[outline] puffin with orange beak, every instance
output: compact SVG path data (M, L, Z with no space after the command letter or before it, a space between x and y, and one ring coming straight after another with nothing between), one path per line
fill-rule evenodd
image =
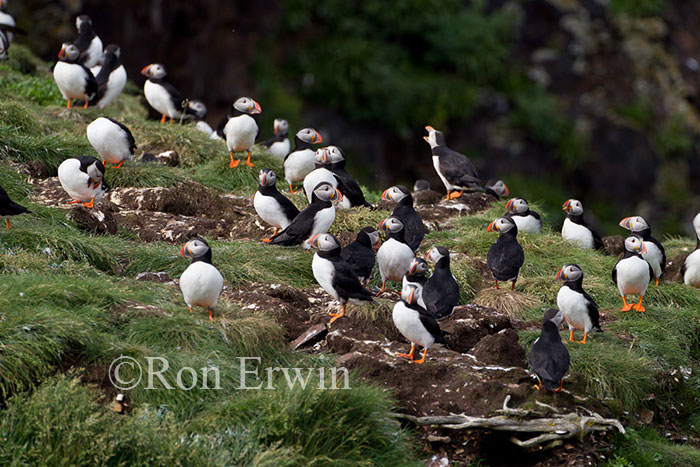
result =
M273 137L261 143L262 146L266 147L273 156L282 159L290 152L290 142L288 136L289 126L287 120L281 119L275 119L273 127Z
M505 183L501 180L490 179L485 186L485 193L495 197L498 201L503 197L511 195L509 189Z
M404 233L406 244L414 251L418 250L425 235L425 228L422 219L413 206L413 197L408 188L402 185L396 185L389 188L382 193L381 199L393 202L395 206L392 212L392 216L398 218L404 225L405 232Z
M204 239L197 237L187 242L181 249L179 255L183 257L191 257L193 261L180 277L179 285L188 308L192 312L194 306L207 308L209 312L209 320L212 320L212 313L217 304L224 287L224 278L218 270L212 263L212 252L210 246Z
M163 64L156 63L145 66L141 71L141 74L147 77L144 87L144 95L149 105L162 116L160 122L164 124L168 117L171 124L174 119L179 119L186 110L183 104L184 100L181 93L170 83L166 80L167 74L166 68Z
M353 268L341 255L341 246L336 237L330 234L316 234L310 240L310 245L317 250L312 261L312 268L314 276L318 283L327 293L340 302L341 306L341 313L331 313L332 318L330 324L345 315L347 303L361 304L374 302L372 294L362 286Z
M506 207L507 211L504 215L504 217L512 219L518 227L518 231L522 233L534 233L539 234L542 226L542 221L540 215L535 211L530 209L527 201L523 198L512 198L507 202Z
M363 192L359 184L354 178L346 169L346 158L344 153L340 147L336 146L328 146L327 151L330 162L330 169L338 183L337 187L344 197L344 201L338 206L347 209L360 206L367 207L372 207L366 200Z
M583 209L582 204L579 200L573 199L569 199L563 205L563 209L567 214L563 224L561 233L564 239L585 249L595 249L605 251L603 242L599 234L588 226L583 217Z
M451 316L454 310L454 307L458 305L460 296L459 284L450 269L450 254L448 249L442 246L433 247L426 255L426 260L431 263L435 264L433 272L423 289L422 295L425 306L428 312L436 319L440 320Z
M386 241L382 244L377 253L377 262L379 267L382 283L382 289L376 294L379 295L385 291L387 281L401 282L410 268L411 263L414 257L414 252L405 242L404 224L397 217L391 216L379 223L378 230L387 233L388 237Z
M602 332L599 321L600 316L596 302L582 289L583 272L577 264L567 264L560 269L556 275L556 279L564 282L557 295L557 304L563 315L569 327L570 333L570 341L574 341L574 330L580 330L584 331L584 336L582 340L576 342L585 344L588 334L593 331Z
M642 256L647 251L642 237L636 234L633 234L624 241L625 253L624 257L617 262L612 271L612 277L613 281L617 286L623 300L624 304L621 311L626 312L633 309L639 312L644 312L645 308L642 304L643 297L654 274L652 267ZM638 304L631 304L627 302L626 296L632 294L637 294L640 296Z
M275 228L273 236L277 234L279 230L286 229L299 214L298 208L287 198L278 191L276 187L276 173L271 169L265 168L260 170L259 175L259 185L253 199L254 208L261 219ZM271 238L266 238L261 240L266 243L270 242Z
M73 204L81 203L88 208L92 208L94 204L100 201L109 188L104 180L105 168L103 162L91 156L78 156L74 158L67 159L60 164L58 168L58 178L61 185L66 192L73 200L66 204Z
M425 259L416 256L411 262L409 270L403 278L402 281L402 287L405 287L408 283L417 287L417 302L421 307L426 308L423 298L423 290L428 280L426 275L428 270L428 264Z
M660 278L665 271L666 265L666 259L665 250L662 244L651 235L651 227L648 221L644 218L640 216L633 216L622 219L618 225L642 237L646 251L641 255L652 267L656 281L656 286L658 287Z
M512 281L512 285L511 290L513 290L525 258L523 250L517 239L518 227L512 219L504 217L500 217L489 224L487 230L490 232L499 232L499 236L497 240L489 249L487 255L487 265L495 280L495 287L499 288L498 281Z
M337 189L338 185L338 180L332 172L332 168L333 164L330 159L330 155L327 147L325 147L316 149L314 156L314 163L315 169L306 176L303 181L303 190L310 203L311 201L311 197L314 187L323 182L327 182Z
M247 152L247 159L244 163L250 167L255 167L251 161L252 149L259 132L258 124L253 116L261 113L261 105L251 98L247 97L241 97L234 102L233 107L233 114L228 120L223 130L229 151L230 159L230 167L234 168L238 166L239 162L233 155L237 152Z
M290 193L294 194L293 183L300 182L315 169L315 152L312 145L316 144L320 144L323 140L319 132L312 128L304 128L297 132L294 139L295 143L295 147L290 153L285 156L283 164L285 178L289 185Z
M355 241L349 244L341 250L341 257L351 265L361 283L365 283L369 282L375 263L375 251L381 246L381 240L378 231L371 227L364 227L357 235Z
M430 126L425 127L429 134L423 138L431 146L432 158L434 167L446 188L447 194L443 200L456 199L465 192L483 191L476 169L473 164L466 156L447 147L444 134Z
M89 101L94 98L98 91L98 84L91 71L79 62L80 56L80 52L77 46L71 43L64 43L58 55L59 60L54 67L53 74L54 79L64 99L67 99L67 108L71 108L73 100L80 99L84 101L83 108L87 108Z

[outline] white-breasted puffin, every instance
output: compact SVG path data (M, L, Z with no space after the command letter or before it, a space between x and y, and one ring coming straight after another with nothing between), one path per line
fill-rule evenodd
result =
M328 233L314 235L310 240L311 246L317 250L312 261L312 268L315 279L327 293L340 302L341 306L341 313L330 313L331 319L331 324L341 317L345 315L347 302L358 304L374 302L372 294L363 287L352 266L342 257L340 244L336 237Z
M251 161L252 149L259 132L259 128L255 119L252 115L261 113L261 105L251 98L247 97L240 97L233 105L233 113L226 124L223 131L225 136L230 156L230 168L238 167L239 161L233 157L235 152L247 152L247 159L244 163L251 167L255 167Z
M289 126L287 120L275 118L273 126L273 137L261 143L264 147L268 148L269 152L274 156L283 160L290 151L290 142L288 136Z
M76 18L76 28L78 32L78 36L74 39L73 44L75 44L79 50L80 54L79 62L88 68L90 68L98 64L102 58L103 50L103 44L101 40L94 31L91 18L87 15L81 15Z
M509 189L507 186L502 180L490 179L485 185L485 193L494 196L498 201L503 197L511 195Z
M402 282L403 278L410 269L411 262L414 257L414 251L405 243L405 230L404 225L398 217L390 216L379 224L378 230L388 234L387 240L382 243L377 253L377 262L379 267L382 283L382 289L376 294L379 295L385 291L387 281Z
M87 126L87 137L90 143L103 160L105 167L108 168L107 164L112 164L112 168L120 168L125 160L133 160L134 155L134 151L137 147L133 136L129 129L121 123L108 117L99 117Z
M94 105L101 109L105 107L116 100L123 90L127 80L127 74L120 58L120 47L114 44L109 44L105 49L102 58L102 62L101 66L95 66L91 70L98 84L98 91L90 105Z
M200 131L208 136L212 139L220 139L218 135L206 121L208 110L205 104L199 100L192 99L187 101L186 108L186 113L192 116L195 122L195 127Z
M163 64L156 63L145 66L141 71L141 74L147 77L144 87L144 95L149 105L155 110L162 115L160 122L164 123L168 117L171 124L174 119L180 118L185 110L183 103L184 100L181 93L170 83L166 80L167 74L167 70Z
M634 233L639 235L643 238L646 252L641 255L652 267L656 281L656 286L658 286L660 277L665 273L666 263L666 257L665 250L661 243L651 235L651 227L647 220L640 216L633 216L622 219L619 225L624 228Z
M79 99L84 101L83 107L87 108L89 102L97 94L98 88L97 82L91 71L79 62L80 53L78 49L74 44L68 43L64 43L58 55L59 60L54 67L53 74L54 79L64 99L67 99L67 108L71 108L72 101Z
M66 204L71 204L82 203L85 207L92 208L94 204L100 201L109 188L104 180L105 169L103 162L91 156L77 156L77 157L64 160L58 168L58 179L64 189L73 200Z
M269 244L275 245L292 246L301 244L304 249L310 249L309 239L317 234L327 233L335 219L335 208L333 201L342 199L342 194L335 188L327 183L320 183L313 191L312 202L293 219L289 226L271 238Z
M574 330L580 330L584 331L584 336L582 340L576 342L585 344L588 334L593 331L602 332L599 321L600 317L597 304L582 288L583 272L580 267L576 264L571 263L564 266L557 272L556 279L564 282L559 291L557 297L557 305L563 314L570 331L570 341L574 341Z
M487 230L491 232L499 232L499 236L497 240L489 249L487 255L487 265L495 280L496 288L499 288L498 281L512 281L512 285L511 290L513 290L525 258L523 250L517 239L518 227L512 219L504 217L500 217L489 224Z
M0 28L1 29L7 29L6 35L7 39L7 47L9 47L9 43L11 43L13 39L13 32L9 32L16 27L16 22L12 15L8 13L8 0L0 0L0 26L10 27L8 28ZM0 52L0 60L2 58Z
M0 217L5 217L7 229L10 229L11 227L10 217L26 213L32 213L26 207L22 206L15 202L11 200L4 188L0 186Z
M693 228L695 232L697 240L697 245L695 250L686 257L681 269L681 274L684 284L694 286L692 287L700 288L700 214L697 214L693 220Z
M621 311L625 312L633 309L639 312L644 312L645 308L642 304L643 297L654 274L652 267L642 256L646 251L646 246L642 237L636 234L633 234L624 241L625 251L624 257L617 262L612 271L612 277L613 281L617 286L623 300L624 305ZM638 304L629 304L626 300L626 295L637 293L640 297Z
M454 307L458 305L460 296L459 286L456 279L450 269L450 254L447 248L440 246L432 248L426 255L426 260L436 265L435 266L432 274L428 279L422 291L422 297L427 311L438 320L446 318L452 315Z
M444 200L455 199L462 195L463 192L478 191L482 191L477 172L473 164L466 156L447 147L445 138L443 133L435 129L431 126L425 127L429 134L423 138L431 147L433 164L436 171L446 187L447 194Z
M567 214L563 224L561 234L564 239L585 249L589 249L604 250L604 246L601 238L599 234L587 225L583 217L583 207L581 201L574 199L569 199L563 205L563 209Z
M303 181L306 176L314 170L315 166L314 158L315 154L312 144L318 144L322 142L322 137L314 128L304 128L297 132L294 139L295 143L295 147L290 153L285 156L283 164L285 177L289 185L291 194L297 193L293 190L292 183Z
M348 208L360 206L372 207L365 199L362 189L355 179L349 173L346 169L346 158L344 153L341 148L331 145L326 148L330 165L330 169L337 180L337 187L343 195L343 202L339 207Z
M559 333L559 327L564 317L561 311L554 309L549 309L545 314L543 320L541 334L534 342L528 358L530 368L537 377L539 384L534 387L539 390L542 386L551 391L558 392L562 390L563 379L570 367L570 358L568 350L563 343Z
M542 225L542 221L539 213L530 209L527 201L522 198L511 198L506 205L507 211L503 217L511 218L517 226L519 232L526 233L540 233Z
M417 296L420 292L418 286L411 284L407 284L402 288L401 299L395 305L392 312L392 317L395 325L399 331L411 344L411 348L408 354L397 353L396 356L407 358L413 363L420 364L424 363L427 356L428 349L437 342L446 346L449 345L444 338L445 334L440 328L436 320L423 308L418 304ZM420 346L424 348L423 355L420 360L414 360L415 346Z
M401 220L404 225L404 237L406 242L413 251L417 251L425 235L425 227L420 216L416 211L413 205L413 198L409 190L404 185L396 185L389 188L382 193L381 199L391 201L396 204L392 212L392 216Z
M298 208L287 198L278 191L276 187L276 174L272 169L264 168L259 171L259 185L253 199L254 208L261 219L275 228L273 237L281 230L286 229L290 224L299 214ZM266 243L270 242L272 238L265 238L261 240Z
M329 183L336 188L338 187L338 181L332 171L332 163L329 158L329 154L327 148L318 148L314 155L314 159L315 169L304 178L303 185L303 190L310 203L311 199L311 195L314 187L323 182Z
M369 281L375 264L375 252L381 244L379 233L377 230L371 227L364 227L357 235L355 241L349 244L341 250L341 256L351 265L361 283L365 283Z
M427 274L428 268L428 264L426 260L420 257L414 257L410 263L409 270L403 278L402 281L402 286L409 284L413 284L418 286L422 289L428 280ZM419 299L419 303L422 302L422 294Z
M217 304L224 287L224 279L220 272L212 263L212 251L208 243L203 238L194 238L186 243L181 249L179 255L183 257L192 257L192 262L182 274L179 281L179 286L188 307L191 313L195 305L209 310L209 320L213 320L212 313Z

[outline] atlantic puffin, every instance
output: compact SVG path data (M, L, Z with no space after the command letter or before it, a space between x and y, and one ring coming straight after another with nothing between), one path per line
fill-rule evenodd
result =
M193 99L187 101L186 108L186 113L192 116L195 122L195 127L200 131L212 139L220 139L218 135L206 121L208 110L205 104L199 100Z
M0 61L7 60L9 56L10 39L8 37L8 33L5 29L6 26L0 24Z
M10 43L11 43L13 39L13 33L9 31L16 27L16 22L12 15L8 13L8 0L0 0L0 30L6 29L7 43L8 48ZM0 55L0 59L2 58Z
M418 286L411 284L407 284L402 289L401 296L401 300L396 303L393 309L392 314L393 321L396 327L403 336L411 343L411 348L408 354L397 353L396 356L407 358L413 363L420 364L424 363L427 356L428 349L437 342L446 346L449 345L444 338L445 334L440 328L436 320L424 309L417 302ZM424 348L423 355L420 360L414 360L414 352L417 345Z
M11 227L10 217L26 213L32 213L26 207L22 206L11 200L4 188L0 186L0 216L6 218L6 223L7 229L10 229Z
M599 234L587 225L583 217L583 207L581 201L574 199L569 199L563 205L563 209L567 214L563 224L561 234L564 239L575 244L584 249L589 249L604 250L604 245Z
M431 189L431 185L429 180L423 179L419 179L414 182L413 192L426 191Z
M498 201L503 197L511 195L509 189L507 186L502 180L490 179L485 185L485 193L494 196Z
M362 286L353 268L341 255L341 247L336 237L328 233L314 235L310 240L311 246L317 250L312 261L312 268L315 279L327 293L340 302L341 309L340 313L330 313L331 319L331 324L344 315L346 310L347 302L358 304L374 302L372 294Z
M112 168L120 168L125 160L133 160L134 155L134 151L137 147L133 136L129 129L121 123L108 117L99 117L87 126L87 137L90 143L103 160L105 167L108 168L106 164L112 164Z
M105 49L102 58L102 65L92 67L91 71L95 77L98 85L98 91L90 105L94 105L101 109L105 107L116 100L123 90L126 84L127 76L125 69L121 62L120 55L120 47L114 44L109 44Z
M700 214L697 214L693 220L693 228L695 232L697 241L696 249L686 257L681 269L681 275L685 284L695 287L700 287Z
M503 217L511 218L517 226L519 232L528 233L540 233L542 225L542 221L539 213L530 209L527 201L522 198L511 198L506 205L507 213L505 213Z
M624 305L621 311L625 312L633 309L639 312L644 312L645 308L642 304L643 297L647 289L649 283L654 276L654 272L651 265L647 261L643 259L642 255L647 252L645 243L642 237L636 234L633 234L624 241L625 251L624 257L617 262L612 271L612 277L613 281L617 286L623 300ZM640 297L638 304L629 304L626 300L626 296L630 294L638 294Z
M393 208L392 216L398 218L403 223L405 231L404 234L405 241L413 251L417 251L425 235L425 227L420 216L413 207L413 198L409 190L404 185L395 185L384 191L381 196L381 200L388 200L393 202L397 205Z
M160 122L164 123L169 117L171 125L173 120L182 116L184 111L182 94L170 83L166 81L167 71L164 65L158 63L154 63L146 66L141 70L141 74L147 77L144 87L144 95L149 105L155 110L162 115Z
M387 240L383 242L377 253L377 262L379 267L382 283L382 289L376 294L379 295L385 291L387 281L402 282L403 278L410 268L411 262L414 257L414 251L405 243L404 232L405 230L404 225L397 217L391 216L379 223L378 230L388 234Z
M338 180L331 170L332 168L332 163L329 158L329 153L326 147L322 148L319 148L315 151L314 158L315 169L306 176L303 181L303 190L310 203L311 199L311 195L314 187L323 182L329 183L336 188L338 187Z
M429 132L423 139L431 146L433 164L435 169L446 188L447 194L444 200L455 199L462 195L463 191L481 191L480 182L477 172L472 162L465 156L447 147L445 138L443 133L434 129L431 125L424 128Z
M419 286L421 290L424 287L428 280L427 274L428 268L428 264L425 259L418 257L414 257L411 262L408 271L404 276L402 280L402 286L409 284L413 284ZM418 300L422 302L422 295Z
M315 169L315 165L314 158L315 152L311 144L318 144L322 142L322 137L314 128L304 128L297 132L294 139L295 143L295 149L285 156L283 164L285 178L289 185L291 194L297 193L293 190L292 183L303 181L306 176Z
M602 332L599 321L599 312L596 302L582 289L583 272L577 264L570 263L562 267L556 274L556 279L564 282L559 291L557 297L557 305L561 311L569 327L570 333L570 341L574 341L574 330L580 330L584 331L584 336L582 340L576 342L585 344L588 334L592 331Z
M275 118L273 126L273 137L263 142L262 145L267 148L272 155L283 160L290 151L290 142L288 136L289 126L287 120Z
M209 320L212 320L212 313L217 304L224 287L224 279L220 272L212 263L212 252L210 246L204 239L197 237L187 242L181 249L179 255L183 257L192 257L192 263L182 274L179 281L179 286L183 294L184 300L191 313L195 305L209 310Z
M643 239L646 252L641 255L652 267L656 281L656 286L659 286L659 280L666 268L666 257L665 250L661 243L651 235L651 227L647 220L640 216L633 216L622 219L619 225L624 228L636 234L640 235Z
M64 99L67 99L67 108L71 108L73 100L80 99L84 101L83 107L87 108L89 102L97 94L98 88L97 82L91 71L83 65L79 63L80 52L74 44L68 43L64 43L58 55L59 60L54 67L53 74L54 79Z
M316 234L327 233L335 219L335 207L332 201L339 200L343 197L338 190L327 183L320 183L313 191L312 202L293 219L289 226L271 238L269 244L276 245L290 246L301 244L304 249L311 249L308 240Z
M341 250L341 257L349 263L355 272L360 282L364 283L368 282L375 264L375 251L381 244L380 236L377 230L371 227L364 227L357 235L355 241L349 244Z
M277 190L276 185L276 174L272 169L264 168L259 171L259 185L253 199L253 204L256 211L263 221L273 226L275 230L272 236L275 236L279 230L286 229L289 225L299 214L298 208L288 199ZM271 238L263 238L263 242L270 242Z
M92 208L94 204L100 201L109 188L104 180L105 167L101 161L91 156L77 156L77 157L64 160L58 168L58 179L64 189L73 200L67 204L82 203L85 207Z
M343 195L343 202L339 207L348 208L361 206L368 207L372 207L365 199L364 194L360 186L354 178L349 173L346 169L346 158L342 149L336 146L328 146L326 149L330 163L330 168L338 182L337 187Z
M450 254L446 247L438 246L433 248L426 254L426 260L431 263L435 264L434 270L423 288L422 297L427 311L436 319L440 320L448 317L452 315L454 307L458 305L460 296L459 286L456 279L450 269Z
M551 391L558 392L562 390L564 377L570 368L570 358L568 350L562 341L559 332L559 327L564 317L561 311L554 309L549 309L545 314L543 320L541 334L535 341L530 351L529 358L529 366L538 379L538 385L534 386L538 391L542 386Z
M252 116L261 113L261 106L254 99L247 97L240 97L233 105L233 116L229 119L224 128L224 132L231 159L230 168L238 167L239 161L233 157L235 152L247 152L247 159L244 163L251 167L255 167L251 161L252 149L259 132L259 128L256 121Z
M100 62L103 52L103 44L100 38L96 34L94 30L91 18L87 15L81 15L76 18L76 28L78 32L78 36L73 41L80 53L79 62L89 69Z
M487 255L487 265L495 280L496 289L499 287L498 281L512 281L512 285L511 290L513 290L525 258L523 250L517 239L518 227L512 219L504 217L500 217L489 224L487 230L490 232L499 232L499 236L497 240L489 249Z

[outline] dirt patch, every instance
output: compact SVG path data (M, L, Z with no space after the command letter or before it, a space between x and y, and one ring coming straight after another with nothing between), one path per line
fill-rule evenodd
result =
M684 263L690 252L684 252L680 253L666 263L666 269L663 275L663 280L668 281L683 282L683 278L681 274L681 270Z

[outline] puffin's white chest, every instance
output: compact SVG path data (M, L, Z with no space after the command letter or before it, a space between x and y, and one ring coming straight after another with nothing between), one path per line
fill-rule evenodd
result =
M315 278L319 285L330 295L338 301L339 297L332 284L335 273L335 269L332 262L319 256L318 253L315 253L312 262L312 270Z
M193 263L185 270L180 278L180 288L183 294L184 299L188 306L197 306L212 309L216 306L224 285L224 279L216 267L208 263L202 261L198 261Z
M99 118L87 126L87 136L90 143L104 161L111 164L118 164L122 161L132 159L133 155L130 149L130 144L124 131L116 124L105 118Z
M585 226L572 222L569 218L565 218L562 229L562 237L566 240L576 244L581 248L590 249L594 249L594 240L592 232Z
M269 147L269 152L274 156L279 158L283 158L289 153L290 149L290 142L288 138L286 138L281 141L275 142Z
M685 272L683 278L685 284L690 285L694 287L700 287L700 250L695 250L686 258L685 263Z
M109 76L106 86L106 90L97 104L98 108L102 109L112 102L116 100L123 90L127 80L127 75L124 67L120 65L117 69L113 70Z
M251 151L255 141L258 131L258 127L256 122L250 115L240 115L229 119L224 129L224 135L225 135L229 151L236 152Z
M2 24L12 26L16 26L15 20L14 19L11 15L4 12L0 12L0 24ZM10 43L13 39L13 33L11 32L6 32L6 35Z
M649 241L645 241L644 244L647 250L642 256L653 268L655 277L657 278L661 276L661 265L663 258L661 251L655 243Z
M101 62L102 55L103 51L103 44L99 36L95 36L88 47L85 60L83 64L88 68L90 68L96 65Z
M531 233L540 233L541 227L541 221L533 216L531 215L523 216L513 215L512 219L515 223L518 229L518 232Z
M437 173L448 191L452 191L455 187L445 178L440 169L439 157L434 155L432 157L433 165Z
M387 241L382 244L377 253L377 262L379 266L382 283L388 280L397 282L401 281L410 268L410 264L414 257L413 252L409 246L390 237Z
M420 319L420 315L417 311L406 306L403 301L399 301L395 305L392 312L392 317L395 325L402 335L413 344L417 344L428 349L434 342L434 338L425 328Z
M86 84L86 71L80 65L67 63L59 60L55 65L53 73L54 79L62 95L67 99L85 99L88 97L85 92Z
M253 201L254 207L257 213L263 221L279 229L285 229L292 220L288 219L277 200L271 196L262 195L259 191L256 191Z
M304 150L295 151L289 154L283 165L284 167L285 179L290 183L301 181L310 173L315 169L314 157L315 153L312 149L302 149Z
M617 264L617 277L618 289L622 295L633 294L644 294L651 279L649 272L649 264L643 259L637 256L621 259Z
M58 175L59 181L64 189L71 198L84 202L88 202L95 198L95 202L99 201L104 193L101 187L95 188L87 185L90 180L88 174L80 170L80 162L76 159L67 159L58 167Z
M162 115L165 115L172 119L180 117L180 112L177 110L169 92L161 85L150 80L147 80L144 85L144 95L150 106Z
M307 175L305 176L303 184L305 192L310 203L311 201L313 189L319 184L323 182L326 182L330 184L335 188L337 188L337 180L331 171L325 168L319 168L312 171Z
M335 219L336 213L335 205L331 205L330 207L322 209L315 214L313 226L310 236L313 236L319 234L327 233Z
M557 298L557 306L562 312L568 324L570 329L576 329L588 332L592 329L592 322L588 313L587 301L583 295L575 291L571 290L568 286L564 285L559 290Z
M211 127L206 121L201 120L196 122L196 128L203 133L204 133L208 136L210 136L214 133L215 134L214 130Z

